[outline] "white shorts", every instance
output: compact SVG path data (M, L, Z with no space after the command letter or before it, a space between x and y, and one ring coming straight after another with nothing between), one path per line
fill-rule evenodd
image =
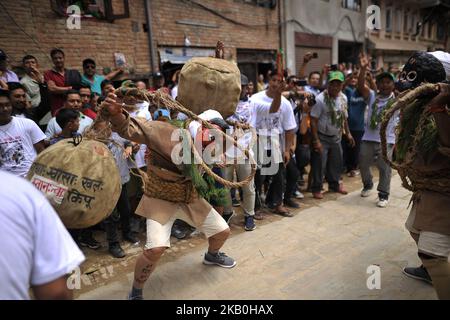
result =
M159 247L170 247L170 239L172 227L176 219L182 220L191 225L195 225L183 210L179 209L177 211L166 224L163 225L156 221L151 219L147 219L147 241L145 247L146 250ZM206 237L209 238L229 228L228 225L222 217L215 209L211 209L202 226L198 229L205 234Z
M431 254L435 256L447 258L450 263L450 236L433 232L425 231L420 231L414 228L413 226L415 219L416 213L416 209L414 205L413 205L407 220L405 224L406 229L411 232L419 235L418 248L419 252L427 254Z

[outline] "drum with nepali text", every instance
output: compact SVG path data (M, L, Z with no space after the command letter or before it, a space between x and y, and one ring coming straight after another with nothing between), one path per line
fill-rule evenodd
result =
M121 192L121 178L113 156L105 144L94 140L84 139L78 144L72 139L64 139L48 148L39 154L31 167L27 177L35 187L45 194L66 227L72 229L85 228L95 225L109 216L115 207Z

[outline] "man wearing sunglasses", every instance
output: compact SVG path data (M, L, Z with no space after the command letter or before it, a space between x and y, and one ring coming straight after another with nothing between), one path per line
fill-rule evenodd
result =
M92 92L96 93L100 95L102 94L101 89L101 84L104 79L111 80L115 78L118 75L123 72L122 67L104 76L96 73L96 64L94 60L90 58L83 60L83 68L82 83L90 86L92 91Z

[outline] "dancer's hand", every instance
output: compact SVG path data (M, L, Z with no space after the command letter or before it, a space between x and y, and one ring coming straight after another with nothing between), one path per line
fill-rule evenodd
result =
M439 83L438 85L440 90L439 94L430 101L428 105L431 106L443 106L450 103L450 86L449 84Z
M123 158L126 159L130 158L131 154L132 156L133 151L132 146L129 146L124 149Z
M115 116L122 113L122 108L123 104L119 103L117 97L114 93L110 92L104 101L101 106L101 112L103 115L110 116Z

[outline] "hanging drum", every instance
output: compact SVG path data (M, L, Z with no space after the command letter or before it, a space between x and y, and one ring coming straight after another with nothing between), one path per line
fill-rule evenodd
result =
M66 227L74 229L90 227L100 222L109 216L115 207L121 192L121 178L112 154L104 143L84 138L78 145L73 139L65 139L48 148L38 155L29 172L27 177L37 189L44 193L60 217Z

